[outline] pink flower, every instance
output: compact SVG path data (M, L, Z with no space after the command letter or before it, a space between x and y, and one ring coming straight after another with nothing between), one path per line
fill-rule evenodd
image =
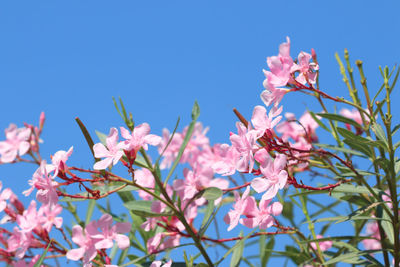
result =
M328 241L322 241L318 242L319 244L320 250L323 251L329 250L332 246L333 242L330 240L326 240ZM317 250L317 246L315 242L310 242L310 246L315 250ZM321 235L317 235L316 238L319 239L323 238L323 236Z
M213 146L213 155L214 159L213 160L214 162L211 166L215 173L216 173L220 174L224 176L233 175L236 171L236 163L238 162L240 155L238 151L233 147L228 145L229 144L217 144Z
M314 84L316 83L317 73L313 71L319 70L318 69L318 65L313 62L309 63L312 58L312 56L311 55L305 52L300 52L298 56L298 65L294 66L291 71L300 71L299 75L296 77L296 81L300 83L305 85L307 83Z
M97 249L107 249L113 247L113 239L117 242L118 247L121 249L125 249L129 247L130 243L129 239L126 235L122 235L122 233L126 233L130 232L131 228L131 223L117 223L111 227L113 220L112 216L108 214L104 214L98 221L94 221L89 224L86 228L87 233L91 238L96 240L95 247ZM96 230L100 229L101 231Z
M198 122L195 125L192 135L184 151L180 160L181 163L188 162L192 165L196 162L197 158L202 150L209 148L209 140L206 135L208 128L203 129L202 123ZM163 137L161 142L158 147L160 155L164 150L163 161L162 161L159 168L164 169L170 167L176 158L178 154L188 130L188 127L185 127L182 133L175 133L170 143L164 152L166 146L168 142L171 137L169 131L166 129L163 130Z
M130 151L134 150L136 152L140 150L143 146L144 151L148 149L148 144L155 146L157 146L161 141L161 137L152 134L148 134L150 133L150 127L147 123L143 123L134 128L134 129L131 134L126 128L122 127L120 127L122 137L126 139L124 143L125 145L124 149Z
M248 206L249 208L245 210L244 215L248 218L243 218L240 222L244 225L250 228L258 227L261 229L266 229L272 226L274 221L271 215L276 216L280 215L282 211L283 207L280 202L275 202L270 205L271 200L262 199L259 204L259 210L256 206L255 200Z
M33 267L38 260L39 260L40 256L41 255L36 255L33 257L32 258L30 262L26 262L26 261L22 259L18 261L12 263L12 266L15 267ZM43 266L45 265L41 265L41 267Z
M224 218L225 223L229 224L228 231L232 230L235 226L236 227L239 222L240 218L241 215L245 213L245 211L249 214L250 212L254 210L254 206L255 200L253 197L249 196L250 191L250 187L247 187L245 191L241 197L237 191L234 191L235 199L234 206L233 204L233 209L228 212Z
M173 188L177 191L182 200L190 199L194 197L198 192L209 187L217 187L221 189L225 189L229 186L229 182L221 178L214 178L214 174L212 169L208 167L201 167L199 164L194 170L184 169L184 175L185 179L183 180L179 179L175 180L173 184Z
M62 208L60 205L56 204L56 205L52 204L48 204L40 207L38 214L40 216L39 221L42 227L48 232L50 232L53 225L60 229L62 225L63 221L63 217L56 217L62 212Z
M286 184L288 176L287 172L284 169L286 165L287 161L286 156L282 154L276 154L276 157L273 161L266 150L263 149L258 151L256 155L256 160L260 163L260 167L261 173L264 177L259 177L252 180L251 185L254 190L259 193L265 192L261 199L272 199L277 194L278 190L283 188Z
M180 240L181 236L175 233L162 232L154 234L154 237L149 238L147 242L147 248L149 253L151 253L151 254L164 249L177 246L180 244Z
M66 162L71 155L73 151L73 147L69 147L71 148L67 151L62 150L58 151L53 155L52 160L52 164L50 168L49 167L49 172L54 170L54 176L55 178L58 174L59 170L65 171L67 169Z
M0 212L1 212L6 208L7 204L7 202L6 201L11 197L13 193L12 193L11 189L7 188L3 190L0 195ZM0 191L2 188L2 183L0 180Z
M34 240L33 236L31 232L25 232L19 229L17 228L19 227L14 227L13 231L11 235L7 240L7 251L10 252L15 252L15 256L20 259L23 258L26 252L29 248L33 242Z
M25 154L29 151L30 147L29 140L31 133L31 128L18 128L15 124L11 124L5 131L6 139L7 140L0 142L0 158L1 162L8 163L14 161L17 156L21 156Z
M263 136L266 130L272 130L279 122L281 120L281 116L277 116L282 112L282 107L278 108L274 107L272 108L267 117L267 111L265 107L261 106L256 106L254 109L251 121L254 127L257 132L257 138L259 138Z
M66 257L71 260L77 261L83 258L83 264L87 264L96 257L97 253L97 251L95 247L95 240L90 237L86 231L83 231L82 227L79 225L75 225L72 229L72 241L78 245L80 247L76 249L72 249L67 252Z
M153 261L150 266L151 267L171 267L172 262L171 258L169 261L163 264L162 261Z
M231 134L230 139L232 143L232 147L235 148L238 153L240 158L237 162L236 169L242 172L248 172L252 170L254 165L254 161L253 152L258 148L256 144L257 138L257 131L249 129L246 129L245 125L241 122L237 122L236 125L238 130L238 134Z
M154 189L155 185L155 179L153 175L148 169L143 168L141 169L135 170L135 180L137 184L141 186L151 190ZM142 199L147 200L152 200L153 196L142 190L139 190L139 195Z
M94 153L96 158L106 158L102 160L95 163L93 168L96 170L101 170L105 169L112 164L116 165L117 163L123 155L122 149L126 147L124 145L122 142L118 143L118 130L115 128L111 128L108 136L106 139L107 149L102 143L98 143L93 146Z
M39 216L37 212L36 205L36 201L32 200L27 210L24 211L22 215L17 215L17 221L18 225L21 229L22 233L23 232L29 233L30 232L39 225Z
M58 183L53 180L53 177L48 174L48 169L50 165L46 165L46 161L43 160L40 166L33 175L32 179L27 182L31 185L30 189L24 191L23 194L27 196L32 192L35 187L38 191L36 195L37 200L45 204L56 204L58 201L58 195L56 190Z
M275 87L284 86L290 81L291 77L291 71L293 64L293 60L290 55L290 40L287 36L287 42L280 45L279 50L279 55L270 57L267 58L267 63L270 71L264 71L267 78L266 81L267 82Z
M363 246L364 244L365 249L370 250L376 250L381 249L380 235L379 228L377 221L373 221L366 224L366 234L372 238L370 239L366 239L362 240Z
M300 118L298 123L294 114L290 113L285 114L287 121L279 124L276 128L277 132L282 133L282 140L287 141L290 137L295 141L300 141L298 140L304 137L307 137L307 140L312 139L309 141L317 141L318 138L315 132L318 127L318 123L314 120L310 113L306 111Z
M341 115L348 118L353 120L359 124L360 124L360 128L363 124L362 117L357 109L353 109L350 111L349 109L343 108L340 112ZM369 121L369 118L364 113L364 118L368 124ZM368 110L367 111L368 113Z

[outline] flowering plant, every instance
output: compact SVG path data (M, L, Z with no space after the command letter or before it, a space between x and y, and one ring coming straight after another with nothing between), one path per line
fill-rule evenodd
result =
M315 51L299 53L297 60L290 56L290 41L288 37L286 42L280 45L278 55L267 58L268 70L264 70L265 78L261 99L264 105L255 105L251 119L246 119L238 110L234 110L239 120L236 124L237 132L229 134L230 144L211 144L206 129L198 121L200 109L196 102L193 107L191 124L179 132L177 123L174 131L164 130L161 136L152 134L148 123L136 125L121 101L115 105L125 124L119 128L111 128L108 135L97 132L99 142L95 143L80 118L75 118L93 155L94 163L84 162L84 167L70 166L68 159L73 156L73 146L67 151L59 150L46 161L39 151L45 116L42 112L38 127L27 124L20 129L12 123L5 131L5 140L0 143L0 160L2 164L26 162L37 166L23 194L28 197L35 192L36 198L26 207L8 187L0 192L0 211L2 215L0 233L0 260L12 266L48 266L57 258L80 262L85 266L179 266L181 259L171 259L170 252L190 246L195 247L188 256L185 251L183 259L187 266L218 266L230 255L230 265L266 266L271 257L284 257L301 266L334 265L341 262L360 265L387 266L400 266L399 208L397 187L400 169L400 160L395 156L400 143L393 140L400 125L392 126L391 95L400 72L398 67L391 71L386 67L381 70L383 84L372 99L364 75L361 61L356 61L361 79L361 85L365 100L363 105L356 84L355 74L346 50L344 63L337 57L343 79L349 91L350 100L329 95L319 87L319 66ZM280 102L286 94L295 92L311 96L320 104L322 112L306 111L299 119L287 112L282 118L283 107ZM98 204L99 200L118 197L129 215L115 209ZM243 256L244 246L255 246L258 238L259 254L253 258ZM328 111L327 100L345 107L338 112ZM87 202L86 219L82 220L78 213L82 201ZM331 134L332 140L319 143L320 137L316 130ZM62 216L68 212L74 217L73 225L67 225ZM282 236L288 237L284 249L274 241ZM222 218L227 237L222 238L218 229ZM211 249L225 249L224 255L211 256ZM349 212L343 215L336 213L336 207L345 207ZM341 224L346 226L346 234L334 232ZM102 215L92 221L96 206ZM152 149L159 152L155 160L150 157ZM209 227L213 224L217 226L216 235ZM239 234L230 231L239 228L244 230Z

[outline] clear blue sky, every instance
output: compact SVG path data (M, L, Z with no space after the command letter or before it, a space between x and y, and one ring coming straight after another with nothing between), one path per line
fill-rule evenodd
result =
M400 5L398 1L280 1L163 1L43 1L4 1L0 3L0 87L2 98L0 109L0 129L5 129L11 121L21 126L22 122L37 123L40 112L45 111L48 118L43 136L42 154L46 157L61 149L66 150L73 144L75 149L71 162L79 166L88 167L90 163L84 160L91 155L74 120L78 115L94 135L95 129L108 133L110 127L122 125L111 100L111 96L121 96L137 123L149 122L154 133L160 134L163 127L173 128L179 115L185 124L189 121L191 106L196 98L201 109L200 120L210 127L209 136L213 142L228 142L229 131L235 131L235 118L231 109L235 107L249 118L254 106L262 103L258 97L261 92L266 57L277 54L279 45L289 35L292 42L292 56L296 57L301 50L308 51L313 47L317 52L320 64L322 89L333 95L348 96L334 57L335 52L343 53L344 47L349 49L352 61L362 58L370 87L374 92L381 81L378 66L399 64L400 25L398 15ZM0 178L6 186L18 192L27 187L26 181L31 177L32 167L0 166ZM301 115L306 107L318 107L308 98L298 94L284 98L284 111ZM395 92L395 102L400 94Z

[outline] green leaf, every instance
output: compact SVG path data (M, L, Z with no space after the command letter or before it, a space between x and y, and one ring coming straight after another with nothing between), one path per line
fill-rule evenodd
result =
M79 126L85 138L93 156L94 158L94 153L93 149L94 143L90 135L85 126L82 122L77 116L75 119ZM100 160L95 158L96 162L98 160Z
M239 242L242 240L239 240L235 243L237 243L237 247L236 244L232 254L230 265L230 267L234 267L239 266L239 263L243 253L244 247L244 242ZM240 232L239 237L243 237L243 233L241 230L241 234Z
M317 115L321 117L336 121L341 122L352 125L355 127L360 128L362 128L362 126L355 121L353 120L338 114L326 113L318 113Z
M319 126L329 132L331 132L331 130L324 124L322 122L315 114L314 112L310 111L308 111L312 118L316 121Z
M309 258L307 255L302 252L301 252L296 248L295 247L286 245L285 248L286 252L288 253L287 256L294 262L298 265L299 265L308 260Z
M200 108L196 100L195 102L192 109L192 115L191 113L192 120L197 120L200 114Z
M106 146L107 145L106 142L107 135L99 131L95 130L95 132L101 143Z
M170 212L166 212L156 213L151 210L151 208L153 201L147 201L142 200L138 201L133 201L125 202L124 205L126 208L135 214L142 217L153 217L166 216L170 216L174 213Z
M263 267L267 266L268 261L271 255L271 251L273 250L275 243L275 238L272 236L270 236L270 238L267 244L265 246L265 243L266 235L261 235L260 238L260 250L261 262L261 266ZM264 244L262 250L261 247L262 247L261 242ZM264 237L263 239L261 238Z
M392 129L391 133L393 137L394 136L396 132L400 129L400 124L398 124Z
M283 206L282 215L286 218L290 219L293 218L293 206L294 206L292 202L288 201L285 201Z
M199 235L201 236L203 235L200 235L201 230L204 228L211 216L214 210L214 203L211 201L209 201L205 211L201 226L199 231Z
M380 206L377 210L377 217L382 219L383 220L381 225L387 237L392 245L394 244L394 232L392 223L389 216L385 210L381 207Z
M396 174L400 172L400 160L397 160L395 163L395 172Z
M96 203L97 202L93 199L91 199L88 204L87 212L86 214L85 225L88 225L91 219Z
M375 253L382 253L382 250L363 250L365 251L352 252L344 254L342 254L337 257L331 259L325 262L323 265L328 265L333 264L338 262L342 262L358 264L360 263L360 261L359 257ZM360 260L363 262L365 262L365 260Z
M373 152L371 148L367 145L356 143L349 139L344 139L343 142L349 146L349 147L353 149L353 151L358 151L365 155L366 156L370 158L372 158Z
M247 236L242 239L237 241L234 246L233 246L225 253L223 257L219 259L216 263L213 264L217 266L231 253L232 253L233 250L242 243L244 244L244 242L257 230L255 229L251 231Z
M51 239L47 247L39 259L34 265L34 267L40 267L42 264L48 251L51 244L53 240Z
M343 184L339 186L334 188L332 191L332 192L345 193L364 194L370 194L370 192L367 187L361 186L356 186L348 184ZM373 189L379 196L379 194L383 194L384 192L378 189L374 188Z
M210 188L206 188L202 196L209 201L213 201L221 197L223 192L222 191L221 189L214 187L208 187Z
M340 152L351 154L358 156L364 156L365 154L351 149L339 147L326 144L314 143L313 145L323 148L330 149L335 151Z
M341 135L346 139L352 143L355 143L361 145L371 145L376 147L380 147L384 149L387 149L387 146L384 141L377 141L357 135L350 131L346 129L339 127L337 127L337 129L340 135Z
M193 132L200 110L198 105L195 101L192 111L192 121L189 126L184 139L180 148L177 156L165 180L164 184L167 184L174 171L178 164L182 156L184 151L192 136Z
M388 142L385 133L383 129L380 125L376 123L372 123L371 128L373 132L374 132L378 139L384 142L387 148L388 148Z

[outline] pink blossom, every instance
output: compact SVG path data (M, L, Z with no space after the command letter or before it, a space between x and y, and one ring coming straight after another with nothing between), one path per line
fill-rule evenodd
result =
M290 55L290 40L287 36L287 42L280 45L279 50L279 55L270 57L267 58L267 63L270 71L264 71L267 78L267 82L275 87L284 86L290 81L291 77L291 71L293 64L293 60Z
M26 252L33 242L34 239L31 232L25 232L19 229L17 228L19 227L14 227L13 231L11 235L7 240L7 247L8 247L7 251L10 252L15 252L15 256L20 259L23 258Z
M228 145L229 144L217 144L213 146L213 158L214 164L213 162L211 166L215 173L222 174L220 175L227 176L232 175L235 173L236 169L236 163L238 162L240 155L238 151L233 147Z
M118 143L118 130L115 128L111 128L108 136L106 139L107 149L102 143L98 143L93 146L94 153L96 158L106 158L102 160L95 163L93 168L96 170L101 170L105 169L112 164L116 165L117 163L123 155L122 149L126 147L124 145L122 142Z
M272 85L267 84L263 85L265 86L266 90L263 91L260 96L261 100L263 101L266 106L271 106L269 105L274 104L274 106L278 106L283 97L289 90L287 89L281 88L277 88Z
M353 120L359 124L360 126L360 128L363 124L362 118L360 112L356 109L348 110L350 109L343 108L340 112L341 115L345 117ZM369 121L369 118L364 113L364 118L368 124ZM367 110L366 110L367 112L369 111Z
M180 162L181 163L189 162L192 166L197 160L197 158L202 150L209 148L209 140L206 136L207 131L208 133L208 128L203 129L202 123L198 122L195 125L192 135L182 155ZM170 143L164 152L166 145L167 145L171 136L168 130L166 129L163 130L163 137L161 142L158 147L160 155L164 150L163 160L160 165L161 169L169 168L172 164L176 158L178 154L188 130L188 127L185 127L182 133L175 133Z
M252 211L254 211L254 206L255 200L253 197L249 196L250 191L250 187L247 187L245 191L241 197L237 191L234 191L235 199L234 205L233 206L233 210L231 210L225 215L224 219L225 223L229 224L228 231L232 230L239 223L240 217L246 210L248 214Z
M312 141L319 140L315 132L318 127L318 123L312 117L309 112L305 112L300 118L297 123L296 118L293 113L286 113L284 117L288 120L277 125L276 129L278 133L282 133L282 138L285 142L291 137L294 141L298 141L301 137L306 137Z
M135 180L137 184L141 186L151 190L154 189L155 185L155 179L153 175L148 169L143 168L141 169L135 170ZM142 199L147 200L152 200L153 198L151 195L146 192L142 190L139 190L139 195Z
M274 222L274 218L270 215L276 216L280 215L282 211L283 207L280 202L275 202L270 205L271 199L262 199L259 204L259 209L258 209L254 200L249 203L251 203L245 211L244 214L247 218L240 219L240 222L244 225L250 228L258 227L261 229L266 229L272 226Z
M27 196L36 188L38 191L36 195L37 200L45 204L47 203L56 204L58 200L58 195L56 190L58 183L53 180L54 178L49 175L48 171L49 165L46 164L46 161L43 160L40 166L33 175L32 179L27 182L31 185L31 188L22 193Z
M257 138L257 131L246 128L244 124L238 121L236 124L238 131L238 135L231 133L230 139L232 143L232 147L236 149L240 156L239 160L237 161L236 168L239 171L244 172L248 172L252 170L254 165L253 151L259 148L256 144Z
M180 244L180 240L181 236L176 233L162 232L154 234L154 237L149 238L147 242L147 248L149 253L155 253L158 251L163 250L167 248L178 246Z
M327 240L325 241L319 241L318 243L321 251L325 251L330 249L332 246L333 242L331 240ZM316 242L310 242L310 246L315 250L317 250L317 247ZM316 238L319 239L323 238L323 236L321 235L317 235Z
M371 221L373 222L368 222L366 226L366 235L371 237L371 239L366 239L362 240L363 246L364 244L365 249L370 250L376 250L381 249L380 236L379 227L377 221Z
M76 249L72 249L67 252L66 257L71 260L77 261L83 258L83 264L87 264L95 258L97 254L97 251L95 247L95 239L91 238L89 234L85 231L84 231L80 225L75 225L72 229L72 241L80 247Z
M150 132L150 127L147 123L143 123L134 128L134 129L131 134L126 128L122 127L120 127L122 137L126 139L127 140L123 143L125 144L125 148L123 149L130 151L134 150L136 152L140 150L143 146L144 151L148 149L148 144L155 146L159 145L161 141L161 137L157 136L153 134L149 134Z
M190 199L194 197L198 192L209 187L217 187L221 189L225 189L229 186L229 182L221 178L214 178L214 174L212 169L208 167L197 165L194 170L185 169L184 174L185 180L179 179L175 180L173 184L173 188L177 191L182 200Z
M12 266L15 267L33 267L38 260L40 259L40 255L36 255L33 257L32 258L30 262L26 262L26 261L22 259L18 261L12 263ZM41 267L45 265L40 265Z
M50 232L53 225L60 229L62 225L63 221L63 217L56 217L62 212L62 208L60 205L56 204L56 205L52 204L49 204L41 206L38 212L39 218L39 222L43 228L44 229L48 232Z
M6 201L11 197L13 193L12 193L11 189L7 188L3 190L0 195L0 212L1 212L6 208L7 204L7 202ZM2 183L0 180L0 191L2 188Z
M31 128L18 128L15 124L11 124L5 131L6 139L7 140L0 142L0 161L5 163L9 163L15 160L18 155L21 156L25 154L29 151L30 147L29 139L31 134Z
M24 211L22 215L17 215L17 222L22 231L25 232L29 233L30 232L39 225L39 216L36 207L36 203L33 199L28 207L29 208Z
M282 105L280 108L275 107L271 108L271 109L268 115L267 114L267 110L262 106L256 106L254 109L251 121L254 128L257 132L257 138L259 138L263 136L266 130L271 130L278 124L281 119L281 116L277 116L281 113L282 109Z
M153 261L150 266L151 267L171 267L172 262L171 258L169 261L163 264L163 262L161 261Z
M73 151L73 147L69 147L71 148L67 151L62 150L58 151L53 155L52 160L52 164L50 168L48 168L50 172L54 170L54 176L55 178L58 174L59 170L63 171L67 170L66 162L71 155Z
M264 192L263 199L272 199L277 194L278 190L283 188L286 184L288 176L287 172L284 169L286 165L287 161L286 156L282 154L276 154L276 158L273 160L265 150L259 150L256 155L257 160L260 164L260 170L263 177L259 177L252 180L251 185L254 190L259 193Z
M125 249L129 247L130 243L129 239L126 235L122 235L122 233L126 233L130 232L131 228L131 223L117 223L111 227L113 220L112 216L108 214L104 214L98 221L94 221L89 224L86 228L87 232L91 238L96 240L95 247L97 249L107 249L113 247L113 239L117 242L118 247L121 249ZM100 229L101 231L96 230Z
M316 83L317 73L313 71L319 70L318 69L318 65L313 62L309 63L312 58L312 56L311 55L305 52L300 52L298 56L298 65L294 66L292 69L292 71L298 70L300 72L298 76L296 77L296 81L300 83L305 85L307 83L314 84Z

